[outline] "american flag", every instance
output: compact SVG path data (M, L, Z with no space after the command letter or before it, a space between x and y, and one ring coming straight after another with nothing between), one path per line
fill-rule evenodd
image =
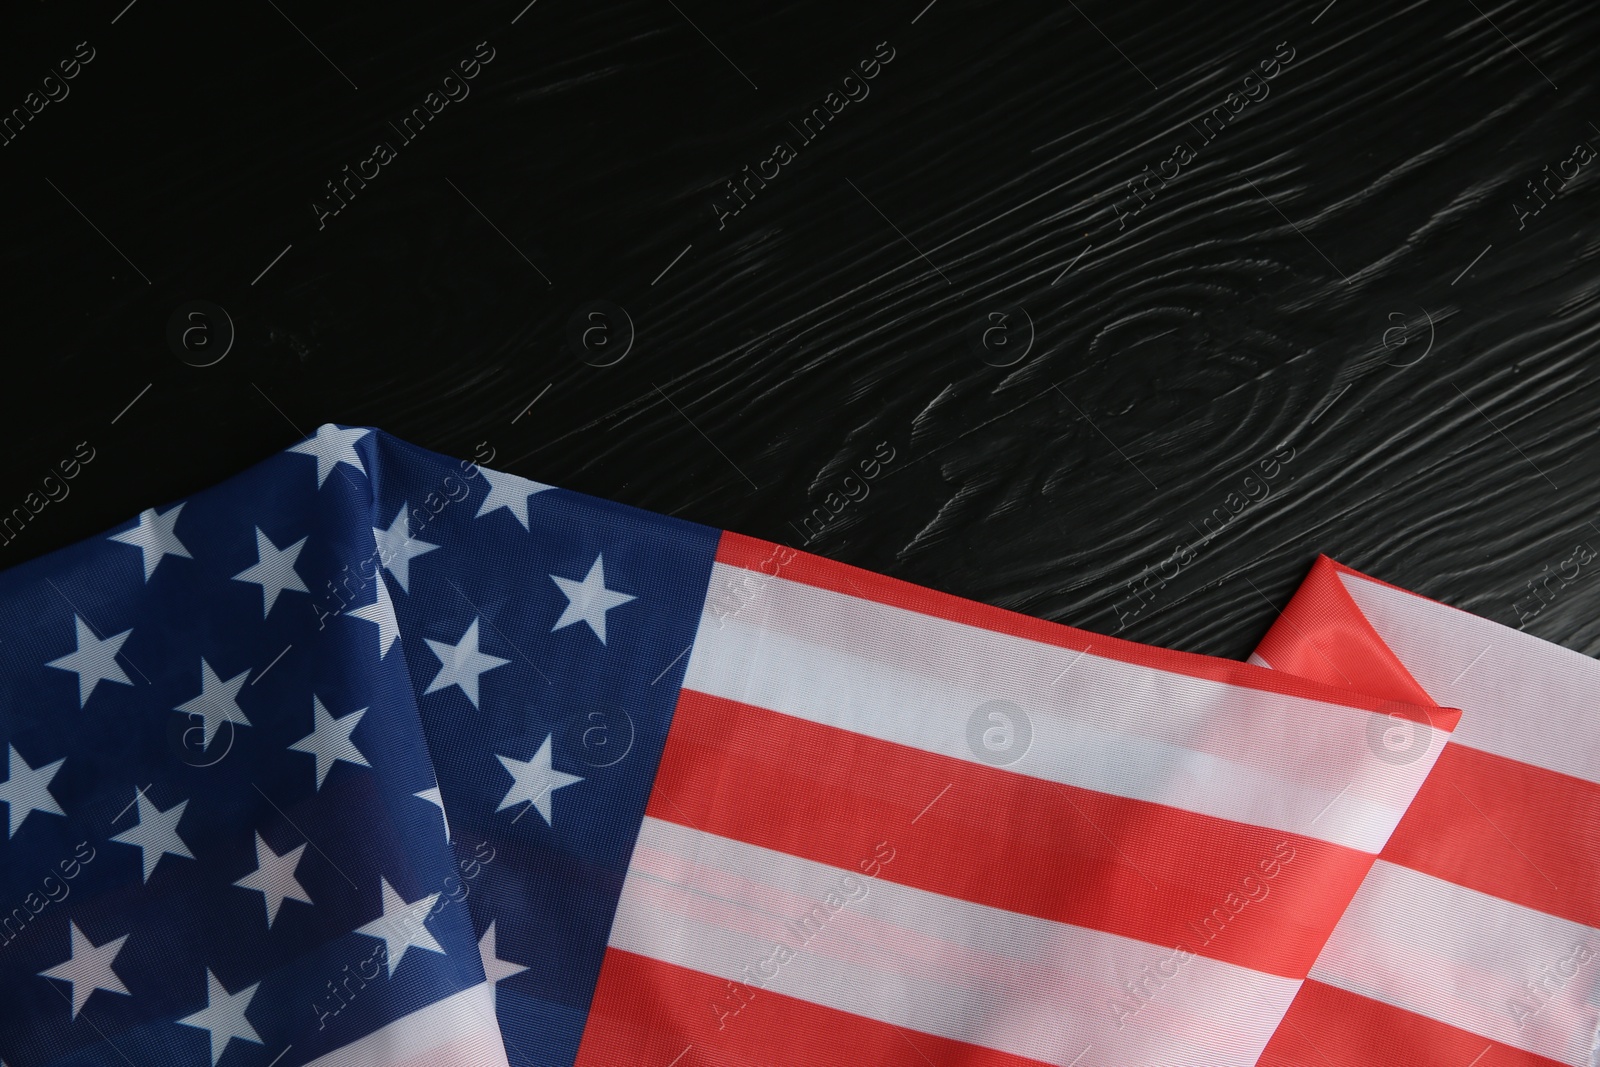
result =
M1421 691L1369 691L1287 671L1144 647L948 596L794 550L607 502L435 454L372 429L331 426L208 491L149 511L101 536L0 573L0 722L7 829L0 860L0 1058L11 1067L642 1065L1252 1065L1260 1057L1360 887L1434 765L1458 716Z
M1422 1067L1600 1067L1600 664L1584 655L1378 581L1323 557L1253 657L1260 663L1417 703L1445 701L1463 711L1461 724L1338 926L1261 1062L1274 1067L1316 1063L1336 1067L1395 1062Z

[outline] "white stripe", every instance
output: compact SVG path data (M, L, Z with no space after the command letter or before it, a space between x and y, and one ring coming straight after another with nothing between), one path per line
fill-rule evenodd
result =
M1575 1067L1590 1067L1591 1041L1600 1025L1600 932L1380 860L1373 867L1310 973L1316 980Z
M462 991L401 1018L360 1039L311 1061L306 1067L508 1067L496 1013L494 986L485 982Z
M1217 1067L1253 1065L1301 983L1105 933L1007 912L877 879L646 817L610 935L612 947L742 984L744 990L775 992L900 1027L1056 1064ZM1143 995L1135 998L1124 990L1143 976ZM720 1019L725 1027L740 1025L735 1014ZM725 1011L749 998L730 995ZM794 954L781 960L779 945Z
M1488 620L1363 578L1341 574L1345 587L1374 628L1424 689L1442 705L1460 708L1464 714L1451 742L1590 781L1600 780L1600 714L1596 713L1596 694L1600 692L1600 663L1584 655Z
M1365 710L1199 679L973 627L765 575L759 592L728 613L707 602L683 687L942 755L979 763L968 728L982 705L1002 699L1020 707L1031 724L1032 746L1007 769L1035 777L1321 839L1377 854L1442 748L1443 734L1418 724L1429 749L1414 762L1397 764L1380 760L1368 729L1392 727L1388 719ZM711 587L724 588L742 572L718 563Z

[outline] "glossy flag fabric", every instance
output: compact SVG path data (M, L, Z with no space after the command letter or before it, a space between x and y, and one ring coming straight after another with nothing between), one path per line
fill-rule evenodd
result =
M947 596L779 546L583 496L416 448L376 430L333 426L187 501L156 507L98 537L0 573L0 794L8 829L0 853L0 1060L13 1067L160 1063L220 1067L596 1064L1249 1064L1256 1062L1402 820L1458 719L1419 687L1366 690L1316 676L1143 647Z
M1437 701L1463 710L1461 723L1338 926L1261 1062L1272 1067L1317 1063L1335 1067L1393 1063L1432 1067L1479 1063L1484 1067L1600 1066L1600 666L1592 658L1408 592L1322 558L1252 658L1265 665L1415 704ZM1389 739L1390 758L1402 763L1424 752L1403 727Z

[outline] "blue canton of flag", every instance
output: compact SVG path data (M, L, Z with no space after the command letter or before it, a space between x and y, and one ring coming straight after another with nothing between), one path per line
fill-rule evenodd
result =
M9 1067L524 1065L573 1063L709 583L718 532L432 454L374 430L324 425L314 436L222 484L90 540L0 573L0 796L7 828L0 855L0 1058Z

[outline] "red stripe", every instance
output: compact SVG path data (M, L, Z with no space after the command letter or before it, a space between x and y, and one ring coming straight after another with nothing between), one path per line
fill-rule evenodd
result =
M1339 577L1340 567L1328 557L1320 557L1255 652L1276 670L1428 708L1437 703L1415 679L1366 618Z
M886 1067L925 1067L929 1064L960 1064L964 1067L1037 1067L1039 1061L894 1026L762 989L754 988L609 947L574 1067L860 1067L866 1063Z
M1561 1063L1405 1010L1312 980L1305 982L1256 1067L1375 1067L1392 1064L1419 1067L1564 1067Z
M1600 926L1600 887L1592 875L1600 866L1600 784L1457 744L1446 747L1383 851L1384 859L1443 880L1588 926ZM1346 574L1415 596L1321 556L1257 652L1276 668L1328 681L1344 680L1363 689L1401 699L1428 700L1424 691L1373 629L1338 575Z
M1593 927L1600 927L1600 884L1593 873L1600 868L1600 787L1594 783L1453 743L1447 746L1381 855L1393 863L1551 915Z
M1025 776L860 735L685 689L680 698L646 812L655 818L852 871L887 846L894 858L873 874L926 891L1175 948L1282 977L1303 978L1374 859L1370 854L1327 842Z
M1311 681L1283 672L1208 656L1151 647L1031 617L926 588L779 545L724 530L716 556L718 562L893 607L1077 651L1092 650L1097 656L1216 682L1371 711L1391 713L1447 731L1454 729L1460 713L1456 710L1425 707ZM708 604L725 597L734 611L745 597L741 591L713 588L708 593Z

